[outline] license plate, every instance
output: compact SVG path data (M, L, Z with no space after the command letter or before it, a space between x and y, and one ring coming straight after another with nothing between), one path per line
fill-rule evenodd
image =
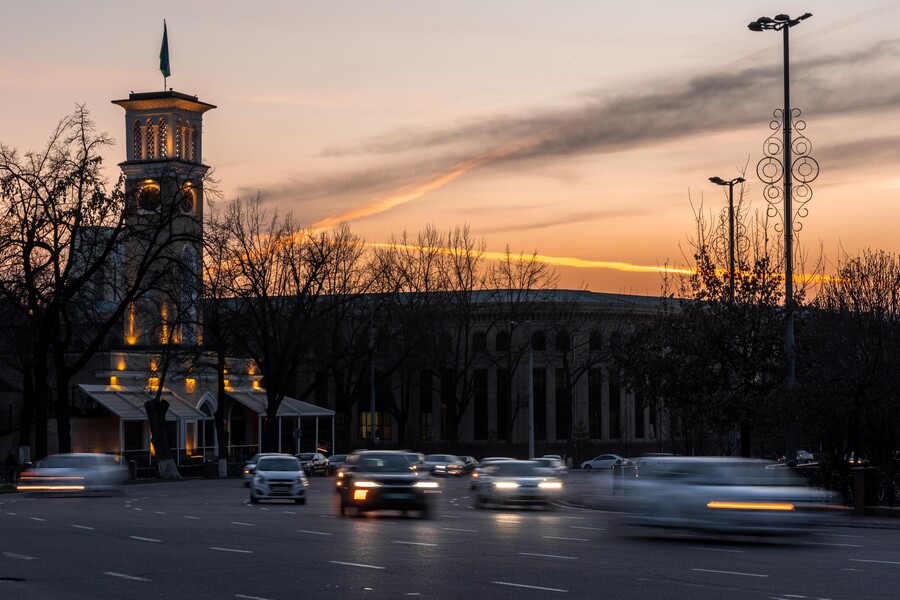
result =
M412 497L412 495L407 493L388 493L384 494L384 499L407 499Z

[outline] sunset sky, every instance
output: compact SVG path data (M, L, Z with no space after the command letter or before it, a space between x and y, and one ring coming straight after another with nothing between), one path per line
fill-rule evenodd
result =
M217 2L25 1L3 2L0 71L0 142L23 151L42 147L57 121L84 102L98 127L121 142L105 158L111 181L124 157L124 112L109 101L163 88L158 59L164 17L167 21L172 74L166 85L219 107L204 116L204 162L214 168L224 199L256 195L312 226L347 219L353 231L374 244L433 223L443 229L467 223L489 251L537 252L556 259L564 288L584 285L596 291L657 295L662 263L683 264L684 243L693 226L691 202L719 210L727 202L725 189L708 183L710 175L731 179L749 164L747 195L753 207L764 210L763 185L754 175L773 110L782 104L782 35L774 32L750 33L746 24L760 16L814 14L791 31L792 100L802 111L820 173L798 243L815 255L821 246L832 267L843 251L854 255L866 247L899 253L900 159L900 1L836 0L729 2L710 0L603 2L595 0L313 1Z

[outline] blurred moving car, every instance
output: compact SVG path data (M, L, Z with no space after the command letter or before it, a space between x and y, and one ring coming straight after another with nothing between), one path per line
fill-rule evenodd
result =
M640 472L640 477L629 482L628 493L617 508L626 515L626 523L641 526L683 529L706 532L766 535L802 533L821 521L825 508L839 503L833 493L805 486L805 481L790 470L766 468L776 463L753 459L706 457L659 457L653 459L653 468Z
M535 462L539 463L540 467L548 474L555 477L563 477L568 474L568 470L560 457L546 456L533 459Z
M310 477L318 474L322 476L327 475L329 460L323 454L316 452L308 452L295 455L300 462L306 476Z
M127 479L127 469L117 461L114 455L83 453L62 454L50 455L38 461L34 466L21 473L16 490L38 492L110 492L118 489Z
M254 476L256 464L260 458L267 456L291 456L290 454L280 453L257 453L246 463L244 465L242 469L242 480L245 486L250 486L253 476Z
M421 469L428 470L424 467L425 463L425 456L424 454L407 450L401 451L404 453L409 461L410 465L414 466L417 469Z
M464 467L464 474L471 473L477 467L479 463L474 457L470 456L460 456L459 458L463 461Z
M539 504L549 506L552 500L557 499L562 494L563 483L559 478L548 475L541 463L533 460L529 461L510 460L494 462L484 467L474 497L474 507L482 507L488 504Z
M423 468L429 470L431 474L437 477L443 476L445 477L449 476L460 477L464 473L465 467L464 463L458 456L446 454L432 454L426 455Z
M411 465L404 451L363 451L350 456L341 472L337 490L339 495L339 513L344 516L349 508L355 509L357 514L367 511L382 510L418 511L424 519L431 516L436 496L440 491L438 483L426 472L420 472Z
M289 455L270 455L261 457L255 465L254 472L250 487L250 502L255 504L264 499L289 499L298 504L306 504L305 489L309 484L299 459Z
M348 456L349 455L343 454L336 454L328 458L328 462L326 472L328 476L334 475L344 464Z
M516 460L510 457L486 457L481 459L477 467L472 472L469 486L471 490L476 490L483 472L486 467L494 463L499 462Z
M612 469L613 465L620 464L626 460L622 456L615 454L603 454L581 463L580 468L588 470L595 469Z

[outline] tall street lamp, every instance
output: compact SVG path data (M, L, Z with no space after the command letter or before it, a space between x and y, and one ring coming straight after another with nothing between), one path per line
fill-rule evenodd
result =
M791 129L792 116L790 101L789 60L789 29L813 15L806 13L794 19L785 14L777 14L774 18L762 17L748 24L749 30L759 32L769 30L783 31L784 111L782 116L783 124L783 148L784 206L783 210L785 249L785 314L786 320L785 349L788 361L786 386L790 392L796 384L795 370L793 308L792 253L793 216L792 197L792 171L795 167L792 160ZM791 408L789 407L788 427L786 436L785 461L794 461L796 457L795 430Z
M728 187L729 195L728 215L729 229L729 295L730 303L734 304L735 255L735 236L733 188L735 184L739 184L745 181L742 177L740 177L727 181L719 177L710 177L708 180L715 184Z
M529 451L528 456L530 460L535 457L534 415L534 395L533 372L533 345L532 334L530 326L531 321L525 321L524 324L526 332L528 336L528 359L527 366L528 406L528 441ZM516 326L519 324L511 320L510 324Z

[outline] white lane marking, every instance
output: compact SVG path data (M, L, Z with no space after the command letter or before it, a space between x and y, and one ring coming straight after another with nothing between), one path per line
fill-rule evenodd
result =
M42 522L46 522L46 519L35 517L30 517L30 519L35 521Z
M720 548L698 547L685 547L692 550L709 551L730 553L743 553L746 552L742 550L726 549Z
M585 517L573 516L564 516L561 518L565 519L574 520L583 520L587 519Z
M607 531L605 530L607 529L603 528L584 526L577 526L573 525L568 528L581 530L602 531Z
M814 533L815 536L826 537L850 538L858 538L860 539L864 536L858 535L836 534Z
M693 568L692 571L712 573L754 577L764 578L768 578L770 575L762 574L758 574L739 572L728 571Z
M272 509L261 507L260 506L260 510L265 511L269 511Z
M569 541L588 542L592 540L585 538L577 538L558 536L541 536L545 539L551 539Z
M461 517L457 515L441 514L441 518L457 519L461 518Z
M515 587L533 589L544 591L557 592L564 593L568 593L568 590L561 589L528 585L508 582L496 581L492 581L493 584Z
M302 530L298 530L298 532L311 534L315 535L330 536L334 535L331 533L323 532L310 530L306 530L300 529Z
M850 561L855 562L874 563L879 564L883 564L900 565L900 562L896 561L875 560L867 559L849 559Z
M92 527L74 524L73 523L72 527L84 530L94 530L94 528Z
M247 550L233 549L220 547L210 547L210 550L214 550L219 551L236 553L251 554L254 552Z
M557 555L536 553L523 552L519 552L518 555L538 557L572 560L578 560L578 557Z
M244 595L242 594L235 594L235 598L239 598L247 600L269 600L271 599L261 597Z
M414 542L410 541L394 540L393 543L398 544L416 546L420 546L435 547L438 545L434 543Z
M282 512L285 514L297 514L296 511L288 511L286 510Z
M477 533L478 531L479 530L470 529L456 528L446 527L442 527L441 530L460 532L466 532Z
M23 560L37 560L37 557L9 552L4 552L3 555L12 558Z
M166 514L165 512L157 511L153 511L154 514L160 515L164 515Z
M183 518L195 520L199 520L200 518L195 516L185 515L183 515Z
M7 514L13 516L17 516L17 513L13 512L7 512Z
M365 568L380 570L387 569L383 566L379 566L357 563L346 562L340 561L329 561L330 563L335 564Z
M321 518L323 518L336 519L337 517L333 515L317 515Z
M115 572L104 572L104 574L111 576L129 580L138 581L150 581L152 580L143 577L133 576Z
M158 539L135 536L128 536L132 539L142 541L158 543L162 541Z
M131 507L134 509L132 510L139 511L143 511L143 509L141 508L135 507Z
M802 542L806 545L827 546L848 547L857 548L861 548L864 546L857 544L837 543L815 542Z
M232 524L244 526L254 526L256 525L252 523L240 522L229 522Z

